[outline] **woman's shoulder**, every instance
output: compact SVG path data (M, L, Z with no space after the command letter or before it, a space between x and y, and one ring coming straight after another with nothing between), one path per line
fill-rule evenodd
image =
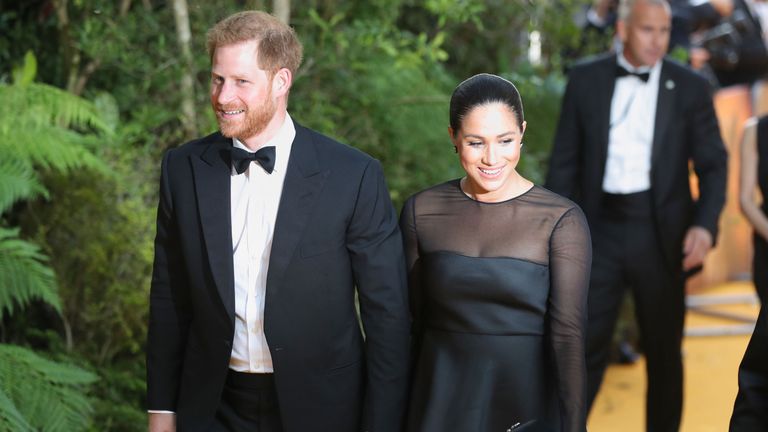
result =
M455 196L458 190L460 193L459 179L453 179L432 186L415 193L406 200L406 205L414 205L417 203L421 203L439 201L449 197Z
M544 187L539 185L534 185L532 189L526 194L526 201L533 205L541 207L543 211L549 211L557 218L569 214L574 214L583 215L581 208L575 202Z
M566 209L574 208L578 208L578 205L569 199L540 185L534 185L527 195L532 201L538 202L544 205Z

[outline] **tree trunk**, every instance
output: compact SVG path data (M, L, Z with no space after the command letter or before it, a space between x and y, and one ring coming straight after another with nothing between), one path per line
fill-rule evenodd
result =
M273 0L273 12L276 17L284 23L289 24L290 22L290 0Z
M194 79L192 55L190 45L191 37L187 1L185 0L173 0L173 9L176 25L177 37L181 55L182 65L182 70L180 83L181 87L181 120L183 129L186 137L191 138L197 135L195 104Z
M64 64L63 70L67 73L65 88L69 92L79 96L82 94L88 81L91 76L100 66L101 60L97 58L90 60L81 71L81 65L83 60L81 52L77 49L70 31L70 22L68 14L68 0L53 0L53 4L56 12L60 43L62 48L62 57ZM121 0L118 11L118 17L124 17L130 9L132 0Z
M63 64L63 70L66 74L64 86L70 92L77 78L77 71L79 68L79 54L74 48L72 39L70 33L70 26L68 12L68 0L54 0L53 3L55 9L57 20L57 27L59 38L59 42L61 49L61 57Z

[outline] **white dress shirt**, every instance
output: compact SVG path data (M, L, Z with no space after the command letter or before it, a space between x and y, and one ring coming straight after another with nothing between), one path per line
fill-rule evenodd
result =
M619 65L630 71L641 73L650 72L649 80L645 83L637 77L630 75L616 79L611 105L609 139L604 177L602 187L605 192L616 194L626 194L650 190L651 154L659 86L659 81L662 61L657 62L653 67L633 68L620 52L616 58Z
M232 168L231 185L231 206L235 299L235 332L229 367L239 372L262 373L273 373L272 361L264 331L264 315L266 283L276 218L290 153L296 132L291 117L286 114L286 119L275 137L263 146L276 146L275 168L271 174L267 173L258 162L251 162L247 171L240 175ZM233 139L233 146L249 151L239 140Z

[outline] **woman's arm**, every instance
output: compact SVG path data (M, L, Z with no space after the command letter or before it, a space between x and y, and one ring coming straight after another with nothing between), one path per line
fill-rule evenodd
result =
M411 196L405 203L402 209L400 217L400 228L403 239L403 243L406 260L406 269L408 277L408 282L409 300L411 312L412 326L412 355L414 359L418 352L423 318L421 312L423 305L422 293L420 283L421 278L420 274L419 251L418 236L416 228L415 203L416 198Z
M740 150L741 150L740 160L739 199L741 211L752 226L757 234L768 241L768 218L759 207L756 197L760 194L757 186L758 166L759 157L757 149L757 129L758 122L756 118L752 118L746 123Z
M586 430L586 385L585 340L587 313L587 300L591 263L591 240L586 220L581 210L577 207L573 207L562 216L554 228L550 240L550 294L548 306L548 320L549 348L551 353L553 373L559 402L562 431L581 432Z

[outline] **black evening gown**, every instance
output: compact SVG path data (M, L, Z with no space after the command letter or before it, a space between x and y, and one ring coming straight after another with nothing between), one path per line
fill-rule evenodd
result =
M453 180L418 193L407 201L401 214L401 227L405 242L414 319L415 361L407 428L411 432L452 431L482 432L516 430L584 431L586 422L584 336L591 251L589 231L583 213L574 203L537 185L518 197L500 203L485 203L472 200L461 191L459 180Z
M754 331L739 368L738 375L739 390L735 402L729 430L733 432L763 432L768 430L768 319L766 305L768 301L768 245L763 237L754 232L753 280L762 305ZM758 186L763 197L762 210L768 215L768 145L768 116L764 116L759 119L757 136L758 154Z
M753 235L754 252L752 269L753 273L753 278L758 295L762 304L768 303L768 241L756 232ZM761 207L764 213L768 215L768 115L760 118L758 125L757 141L758 161L758 184L763 200Z

